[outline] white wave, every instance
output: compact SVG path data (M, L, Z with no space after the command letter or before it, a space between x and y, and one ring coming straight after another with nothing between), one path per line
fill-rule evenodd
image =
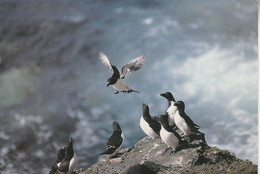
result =
M215 134L213 130L209 136L209 142L221 147L225 147L234 152L240 157L248 158L254 162L257 162L257 121L257 60L251 59L247 60L244 54L237 54L233 51L221 49L217 46L211 49L207 52L194 57L188 57L182 64L175 68L171 68L168 73L173 75L175 80L178 79L183 79L178 83L174 83L175 89L179 89L184 94L187 100L194 98L198 102L194 104L197 108L202 102L205 108L209 105L221 106L223 115L216 115L216 113L212 113L208 110L209 119L218 120L222 127L224 129L230 133L233 140L223 145L220 136L226 136L224 135ZM169 58L165 62L166 65L173 60ZM226 123L232 121L232 124Z

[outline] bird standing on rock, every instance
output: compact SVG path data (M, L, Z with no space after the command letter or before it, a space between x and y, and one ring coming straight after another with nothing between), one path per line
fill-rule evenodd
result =
M161 126L159 122L152 117L151 116L149 112L149 108L148 105L144 104L142 104L143 115L141 116L140 121L140 126L143 131L150 137L153 139L159 137L160 135Z
M176 114L177 108L174 104L176 102L174 97L173 96L171 92L164 92L166 93L161 93L160 96L165 97L168 101L168 107L167 111L166 111L168 115L169 125L174 127L175 125L174 116L175 112Z
M185 105L183 101L178 101L173 105L177 107L177 111L174 116L174 120L176 125L184 134L184 135L188 135L195 132L198 132L198 130L200 127L191 120L189 116L185 113Z
M109 138L106 144L106 151L102 153L101 152L101 156L103 154L108 154L107 158L111 158L117 155L123 143L125 138L124 139L124 134L123 134L121 129L117 121L114 121L113 124L113 130L114 130L112 135Z
M167 113L164 115L155 116L155 119L159 121L160 122L162 126L160 132L160 136L162 140L168 147L167 149L165 149L164 153L168 151L169 147L170 148L172 148L173 152L171 153L176 152L179 150L180 144L182 144L183 143L180 135L171 128L169 124L168 117Z
M73 144L73 140L71 137L68 143L65 148L66 148L66 152L64 157L62 161L61 161L59 166L58 164L58 169L57 171L58 173L71 174L76 167L78 162L78 160L76 154L74 153Z
M143 55L132 60L122 67L121 72L121 76L116 66L112 65L107 56L102 52L99 53L99 58L104 65L111 71L113 71L113 73L112 77L108 78L107 81L107 87L111 85L116 91L115 90L114 94L118 94L119 92L128 93L135 92L139 93L139 92L134 90L127 86L127 85L123 80L128 72L134 72L138 70L143 66L145 58L144 55Z
M56 162L52 167L52 170L48 173L51 174L71 174L76 167L78 162L76 154L74 153L73 144L73 140L71 137L67 144L58 151L57 156L58 158Z

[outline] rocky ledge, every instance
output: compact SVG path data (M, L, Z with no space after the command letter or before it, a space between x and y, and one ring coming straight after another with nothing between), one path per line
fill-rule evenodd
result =
M238 159L234 154L226 150L221 150L216 147L209 147L204 138L204 134L198 134L193 137L193 141L184 145L179 151L175 152L169 150L165 152L167 146L162 142L160 138L156 139L151 139L150 137L146 137L136 143L132 149L128 148L121 150L119 155L115 158L101 161L86 169L78 169L75 173L82 174L147 174L151 174L155 173L160 174L174 173L179 174L192 174L201 173L207 174L211 173L222 174L229 173L250 174L257 173L257 165L253 165L251 161Z

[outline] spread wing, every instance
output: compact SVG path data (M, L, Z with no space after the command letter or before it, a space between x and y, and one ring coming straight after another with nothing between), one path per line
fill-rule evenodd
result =
M139 70L143 65L145 60L145 56L143 55L141 56L136 58L132 60L122 67L121 74L121 78L125 78L125 77L128 71L129 72L133 72Z
M113 71L112 65L109 60L107 56L102 52L99 52L99 58L104 65L111 71Z

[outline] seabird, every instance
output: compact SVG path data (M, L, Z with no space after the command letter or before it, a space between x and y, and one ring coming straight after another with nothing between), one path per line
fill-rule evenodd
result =
M113 124L113 133L109 138L106 144L106 151L102 153L101 152L101 156L103 154L107 154L107 158L111 158L117 155L123 143L125 138L124 139L124 134L123 134L121 129L117 121L114 121Z
M111 85L116 91L115 90L115 94L118 94L119 92L128 93L135 92L139 93L139 92L132 89L123 81L128 71L130 73L138 70L143 66L145 58L144 55L143 55L132 60L122 67L121 71L121 75L116 66L112 65L108 58L103 52L99 52L99 58L104 65L111 71L113 71L113 73L112 77L108 78L107 81L107 87Z
M189 116L185 113L184 108L185 110L185 105L183 101L178 101L173 105L177 107L177 111L174 116L175 123L178 128L185 134L183 135L188 135L195 132L198 132L198 130L200 127L191 120Z
M168 101L168 107L167 111L166 111L168 115L169 125L171 126L175 126L174 116L175 112L176 114L177 108L174 104L176 102L174 97L173 96L171 92L164 92L166 93L162 93L159 95L165 97Z
M73 144L73 140L71 137L69 141L65 147L65 155L63 159L58 166L58 170L57 171L58 173L71 174L76 167L78 162L78 160L76 154L74 153Z
M144 104L142 104L142 108L143 114L140 119L140 126L143 131L150 137L153 139L159 137L160 135L161 126L159 122L152 117L151 116L149 113L149 109L148 105Z
M180 149L178 148L180 147L179 145L183 143L183 142L180 135L172 129L170 125L169 124L168 117L167 113L164 115L155 116L155 119L159 121L160 122L162 126L160 132L160 136L162 140L162 141L169 147L165 149L164 154L170 148L172 148L173 151L171 152L175 152Z
M66 151L65 147L66 146L62 147L58 152L57 155L57 159L55 163L53 164L52 169L49 173L50 174L55 174L58 169L58 165L59 166L61 161L64 159L65 155L65 149Z

